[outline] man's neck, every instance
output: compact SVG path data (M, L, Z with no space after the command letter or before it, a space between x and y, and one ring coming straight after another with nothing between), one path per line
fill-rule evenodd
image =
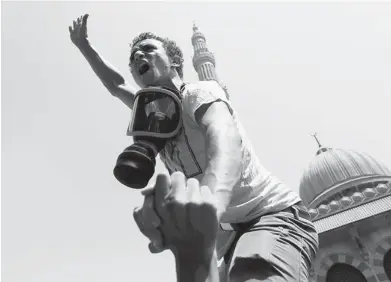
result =
M179 93L180 91L180 89L184 82L183 81L179 76L180 75L176 75L170 78L170 79L166 81L162 81L160 84L160 86L170 88L178 91Z

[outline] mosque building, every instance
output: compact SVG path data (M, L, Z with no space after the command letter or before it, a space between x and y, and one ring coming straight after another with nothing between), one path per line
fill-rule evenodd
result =
M310 272L310 282L391 282L391 172L389 168L366 153L334 148L325 147L320 144L315 134L314 136L319 146L314 158L303 173L300 183L300 196L309 209L312 219L319 234L320 247L313 266ZM214 80L220 82L229 98L227 89L217 77L215 67L215 59L213 54L208 50L205 37L194 24L192 42L194 49L193 65L198 74L200 80Z
M383 164L366 153L327 147L321 145L315 135L319 148L316 155L302 175L300 183L300 195L304 203L309 207L311 216L319 235L320 247L311 274L311 281L316 282L391 282L391 171Z

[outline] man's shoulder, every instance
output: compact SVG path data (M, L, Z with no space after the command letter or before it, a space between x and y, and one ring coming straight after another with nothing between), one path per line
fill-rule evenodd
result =
M185 90L190 92L207 91L213 91L213 90L221 88L222 89L218 83L217 81L212 80L210 81L198 81L186 83L185 88Z

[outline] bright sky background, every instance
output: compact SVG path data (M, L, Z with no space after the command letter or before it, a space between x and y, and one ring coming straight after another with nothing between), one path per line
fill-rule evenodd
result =
M2 2L2 273L3 282L106 282L139 281L144 282L175 281L174 263L170 253L155 255L149 254L146 240L140 233L132 219L132 210L143 201L138 192L125 187L115 180L112 172L117 156L132 140L124 135L130 116L129 109L107 92L69 38L68 28L74 18L89 12L89 37L94 46L108 60L133 84L127 65L129 50L128 45L136 34L147 30L172 38L183 48L185 59L185 79L189 81L198 79L191 62L193 52L191 41L193 19L206 36L208 47L216 55L218 75L228 86L233 104L263 164L297 191L302 171L314 156L317 146L310 133L317 131L321 142L328 146L363 151L391 166L390 125L391 83L391 4L279 4L257 3L250 4L168 3L49 2L37 3Z

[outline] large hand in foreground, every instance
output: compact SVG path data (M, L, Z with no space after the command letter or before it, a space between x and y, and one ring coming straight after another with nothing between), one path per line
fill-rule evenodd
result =
M141 231L153 241L146 233L151 233L151 230L146 232L145 226L147 221L150 226L159 224L152 216L148 218L143 215L156 213L160 219L160 224L155 230L160 230L164 243L164 247L172 250L174 254L195 256L202 255L209 255L213 253L215 248L218 228L218 220L216 207L213 196L209 188L205 186L201 187L196 179L189 179L187 183L183 173L176 172L171 175L171 179L165 175L158 175L154 188L147 192L148 197L154 197L154 210L149 206L145 205L140 209L135 211L134 217Z
M87 20L89 16L89 14L85 14L73 21L73 27L69 26L70 37L72 41L77 47L81 47L87 40L88 37L87 32Z

